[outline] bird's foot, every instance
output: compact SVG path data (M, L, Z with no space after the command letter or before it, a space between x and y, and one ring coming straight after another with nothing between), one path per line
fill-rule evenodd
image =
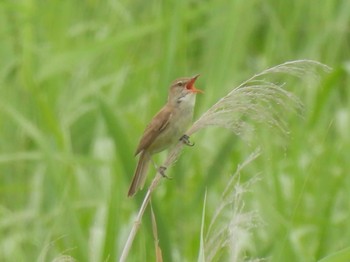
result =
M191 146L191 147L195 145L195 143L190 142L189 138L191 138L187 135L185 134L180 138L180 142L181 140L185 145L190 146Z
M172 179L172 178L166 175L165 172L167 168L168 167L162 166L161 165L158 169L159 174L163 177L168 179Z

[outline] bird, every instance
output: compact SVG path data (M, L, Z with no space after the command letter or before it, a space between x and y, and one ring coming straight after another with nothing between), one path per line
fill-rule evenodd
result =
M192 77L185 77L179 78L173 81L169 89L167 103L161 109L152 119L145 129L135 152L135 156L139 156L138 162L134 174L128 193L128 197L134 196L138 190L143 188L146 178L149 165L153 161L151 157L155 154L165 150L174 145L181 139L186 145L194 145L189 142L189 137L184 133L191 123L192 122L195 103L197 93L205 93L193 85L199 76L199 74ZM161 173L164 177L164 170L161 170Z

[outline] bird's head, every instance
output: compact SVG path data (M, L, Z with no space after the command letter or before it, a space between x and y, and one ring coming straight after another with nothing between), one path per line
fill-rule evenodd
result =
M192 77L180 78L179 78L175 80L172 84L170 88L168 100L169 102L179 104L182 102L187 100L193 97L198 93L203 93L203 91L196 88L194 85L195 82L199 76L199 74L196 75Z

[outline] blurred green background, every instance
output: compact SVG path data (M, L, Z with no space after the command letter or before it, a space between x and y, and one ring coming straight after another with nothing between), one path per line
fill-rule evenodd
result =
M291 131L289 136L281 137L262 125L256 127L255 139L247 143L229 131L218 128L205 129L192 137L196 147L187 148L169 174L175 178L160 185L152 199L157 219L160 242L164 261L196 261L198 256L204 194L207 188L206 224L210 222L223 190L234 171L258 145L263 154L240 173L242 182L247 181L258 175L259 179L244 196L244 210L257 212L260 222L249 231L249 240L242 245L243 258L264 258L268 261L315 261L350 246L350 135L350 78L350 0L307 0L281 1L275 0L135 1L7 0L0 3L0 261L56 261L68 256L79 261L117 261L145 191L130 200L126 196L136 163L133 153L146 124L166 101L168 86L174 78L201 73L197 86L206 92L197 98L196 119L220 98L249 77L269 67L291 60L307 58L317 60L332 67L332 74L321 74L318 85L292 80L289 90L298 95L306 105L304 117L285 115ZM129 261L155 261L149 210L145 216L130 253ZM225 261L229 256L224 252L216 261ZM159 162L166 157L164 153L154 158ZM238 236L236 241L245 241Z

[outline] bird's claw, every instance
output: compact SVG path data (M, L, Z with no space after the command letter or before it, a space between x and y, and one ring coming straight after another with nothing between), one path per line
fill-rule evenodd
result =
M189 136L185 134L186 135L184 135L180 138L180 142L181 140L185 145L190 146L191 146L191 147L195 145L195 143L190 142L189 138L190 138Z
M167 168L164 166L160 166L158 169L159 174L163 177L168 179L172 179L172 178L166 175L165 172Z

